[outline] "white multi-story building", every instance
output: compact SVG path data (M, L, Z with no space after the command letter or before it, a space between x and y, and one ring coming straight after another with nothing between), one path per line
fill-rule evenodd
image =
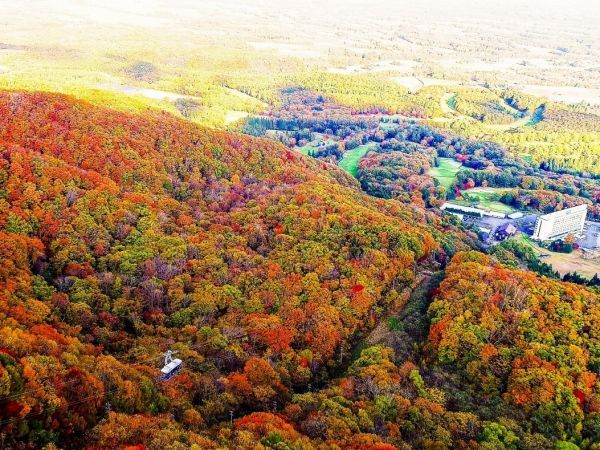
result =
M542 241L555 240L563 238L570 234L577 235L582 234L587 213L587 204L583 204L578 206L558 211L538 217L534 229L533 238Z

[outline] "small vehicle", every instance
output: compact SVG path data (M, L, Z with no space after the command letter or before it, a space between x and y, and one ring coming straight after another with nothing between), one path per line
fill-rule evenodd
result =
M175 354L179 352L169 350L163 355L165 356L164 365L161 371L161 380L167 381L179 372L182 367L182 360L177 358L173 358L174 353Z

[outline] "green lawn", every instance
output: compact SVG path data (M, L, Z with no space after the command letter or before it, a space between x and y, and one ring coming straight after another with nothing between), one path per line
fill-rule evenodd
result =
M529 163L533 163L533 157L531 155L527 154L522 154L520 155L523 160Z
M438 162L439 166L431 168L429 172L430 176L438 180L440 184L448 189L452 186L455 182L456 173L460 170L461 163L451 158L438 158Z
M369 151L376 147L378 145L372 142L367 144L359 146L351 150L346 151L343 157L338 164L340 168L346 171L355 177L357 177L357 171L359 162L362 157Z
M456 111L457 107L456 98L457 97L456 94L452 94L447 98L446 102L449 107L453 110Z
M303 146L296 146L295 149L303 154L308 155L310 151L315 151L319 148L319 144L325 140L325 134L321 133L314 133L315 139ZM336 142L332 138L329 142Z
M487 209L498 212L509 214L515 212L515 209L510 206L500 202L496 201L493 201L489 202L481 202L480 205L481 206Z
M300 147L296 146L295 149L296 150L305 155L308 155L311 150L316 150L317 148L317 147L307 144L307 145Z
M487 200L479 201L479 203L475 204L472 202L468 201L452 200L452 202L460 205L467 206L477 207L477 208L491 211L496 212L509 214L515 211L513 208L500 202Z
M471 206L473 203L477 203L477 207L497 212L510 214L515 211L511 206L504 204L493 199L494 195L508 189L504 188L476 188L466 191L462 191L463 196L465 196L463 201L457 201L456 203L467 206Z

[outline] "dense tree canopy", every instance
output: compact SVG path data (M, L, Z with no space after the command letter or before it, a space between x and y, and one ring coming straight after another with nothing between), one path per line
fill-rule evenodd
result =
M356 334L371 327L384 306L392 303L413 280L417 265L434 267L447 256L436 240L441 240L441 222L434 216L401 208L399 204L377 202L359 191L354 180L333 166L302 156L270 141L202 129L166 115L128 115L89 106L61 96L5 92L0 95L0 145L1 320L3 429L10 442L21 440L37 445L52 441L69 442L69 436L94 427L103 416L114 423L128 423L138 413L160 414L169 411L194 429L227 419L231 409L236 418L250 410L267 410L289 398L291 391L324 381L339 362ZM188 370L166 385L156 384L161 352L169 348L179 350ZM132 443L143 434L131 434L123 440ZM114 412L105 417L107 402ZM450 248L464 246L459 239ZM136 426L124 425L132 433Z
M508 268L478 252L465 252L475 244L456 226L416 202L375 199L362 192L355 180L334 166L300 154L272 141L199 128L165 114L125 115L57 95L3 92L0 96L0 426L4 446L15 448L147 448L151 449L270 448L326 449L483 448L546 448L573 445L591 449L598 440L599 388L598 297L592 290ZM395 170L420 170L429 164L428 148L450 152L451 141L442 136L424 136L419 128L406 130L407 145L376 152ZM168 382L158 380L162 353L173 348L184 362L184 369ZM507 264L514 260L500 254L497 259Z

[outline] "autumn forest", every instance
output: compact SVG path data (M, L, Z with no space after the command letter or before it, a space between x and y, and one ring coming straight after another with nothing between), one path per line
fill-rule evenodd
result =
M301 18L309 6L288 5L282 16L258 2L182 2L171 10L164 0L148 1L146 12L127 2L96 6L88 0L48 3L44 18L29 0L18 6L6 4L6 28L0 31L0 449L87 449L408 450L413 449L600 450L600 103L598 67L581 77L580 69L600 54L600 41L592 36L593 17L581 23L575 14L559 21L560 5L549 6L549 27L567 26L546 42L552 49L546 60L557 69L543 78L538 59L540 22L523 32L522 63L483 69L473 64L484 54L503 62L511 50L503 27L492 28L497 42L489 45L474 37L481 21L496 13L497 4L475 21L465 1L454 14L439 0L429 0L433 22L455 14L465 18L460 45L449 31L423 35L420 11L405 1L399 10L385 1L373 12L364 2L350 1L340 23L330 24L331 4L293 31L285 27L288 15ZM540 219L586 205L583 228L551 240L535 239L534 228ZM551 93L532 87L534 78L570 89ZM588 90L580 102L565 97L577 89ZM514 20L523 25L530 20L525 12ZM386 35L371 23L392 27ZM102 43L87 32L108 38Z

